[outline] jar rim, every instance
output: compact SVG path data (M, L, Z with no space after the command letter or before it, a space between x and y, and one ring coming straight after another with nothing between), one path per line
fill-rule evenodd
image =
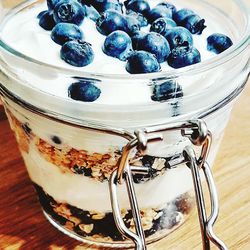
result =
M70 69L63 67L57 66L47 63L42 62L26 55L16 50L10 46L0 37L0 47L16 57L17 57L44 68L52 69L60 73L69 74L75 74L79 77L88 78L101 78L106 79L127 80L131 81L132 80L144 79L145 80L167 78L174 78L179 77L186 74L198 74L216 67L223 64L236 56L243 50L247 47L250 42L250 6L246 4L241 0L233 0L237 6L241 9L242 13L244 13L244 17L246 21L246 27L243 35L241 39L235 44L221 54L218 54L217 56L199 63L182 68L178 69L169 69L171 70L147 74L128 74L96 73L81 71L78 69ZM17 6L13 9L17 12L31 5L36 4L38 0L29 0Z

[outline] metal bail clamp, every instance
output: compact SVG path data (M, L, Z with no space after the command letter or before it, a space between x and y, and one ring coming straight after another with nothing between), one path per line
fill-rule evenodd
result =
M223 242L217 237L213 231L213 227L219 212L219 205L217 193L211 170L207 162L206 162L212 140L212 136L205 123L200 120L193 120L188 122L181 122L173 124L166 124L147 128L135 131L135 136L127 144L123 149L121 157L117 163L117 167L112 173L109 181L111 204L116 225L121 234L126 238L131 239L135 244L135 250L146 250L147 248L144 233L142 225L140 212L136 196L133 179L133 174L137 173L144 174L148 174L150 170L146 167L133 166L129 164L129 158L131 153L136 149L143 154L149 142L163 140L162 132L176 130L180 130L181 135L189 138L193 145L202 147L198 160L194 150L191 146L187 146L184 150L182 155L178 155L179 159L169 163L171 167L176 167L181 164L185 163L191 170L194 186L202 240L204 250L210 250L210 242L214 243L220 250L227 250L227 248ZM128 229L123 220L117 194L118 187L123 181L125 181L131 209L135 226L135 232ZM205 176L210 196L211 208L211 215L207 218L205 204L201 182L200 170L202 170Z

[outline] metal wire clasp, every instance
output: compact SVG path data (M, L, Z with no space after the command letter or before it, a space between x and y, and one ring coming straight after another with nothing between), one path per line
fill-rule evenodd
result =
M199 158L197 158L194 150L191 146L187 146L184 150L182 155L178 155L180 159L169 163L171 167L175 167L178 165L185 163L191 169L193 180L196 198L203 245L204 250L210 250L210 241L214 243L219 249L225 250L227 249L224 243L217 237L213 231L213 227L218 215L219 209L217 193L210 168L206 161L209 152L212 136L205 123L199 119L186 122L181 122L173 124L164 124L135 131L135 135L127 144L123 149L122 155L117 164L117 169L114 170L109 181L111 202L115 222L118 229L123 236L134 241L136 250L146 250L146 242L141 220L140 212L136 196L133 180L133 173L148 174L150 170L146 167L131 166L129 163L130 154L137 149L142 155L147 148L147 145L153 141L158 141L163 140L162 132L176 130L180 130L182 136L188 137L194 146L202 146ZM121 184L125 180L129 200L135 226L135 232L133 232L127 228L124 222L119 205L117 192L119 184ZM206 178L207 183L210 195L211 205L211 215L207 219L206 210L201 182L200 169L202 169Z
M215 223L219 213L219 204L217 192L214 180L211 169L209 165L206 161L211 140L211 133L209 133L205 142L202 149L201 158L197 159L193 148L189 147L189 146L184 149L184 156L187 162L186 161L187 166L191 169L194 187L196 198L197 209L199 218L200 228L202 240L203 248L205 250L210 250L210 241L214 243L219 249L223 250L227 250L226 246L216 235L213 230L213 227ZM206 214L206 209L201 181L201 174L199 170L202 170L205 176L210 196L211 208L211 213L208 218Z
M125 237L130 239L134 241L137 250L146 250L146 246L145 237L141 221L140 211L138 205L134 188L132 174L131 170L135 173L147 174L149 170L145 167L134 167L130 166L128 161L131 151L135 148L141 151L145 150L149 142L163 139L161 135L157 134L152 134L148 136L143 135L141 131L136 131L135 133L136 137L133 139L123 148L123 152L121 157L117 164L118 166L117 170L113 171L109 182L110 188L111 204L113 212L116 225L121 234ZM117 192L117 187L118 183L122 183L123 179L125 179L128 195L134 221L136 233L129 230L124 223L118 201Z

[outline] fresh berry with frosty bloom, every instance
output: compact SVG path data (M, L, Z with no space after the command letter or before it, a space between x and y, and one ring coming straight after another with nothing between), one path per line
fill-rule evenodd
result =
M93 102L99 98L101 93L101 90L92 83L91 83L87 81L80 81L70 85L70 86L68 89L68 93L69 97L75 100L77 100L85 102Z
M93 61L94 57L94 53L90 44L86 42L80 41L68 41L70 42L66 42L62 47L60 53L61 58L66 62L71 65L78 67L83 67L88 65Z
M148 21L147 20L141 13L135 12L131 10L127 10L126 12L126 16L132 17L136 19L137 19L137 20L139 23L140 27L146 27L148 25Z
M131 36L132 44L134 50L138 50L138 47L140 42L144 37L147 33L142 31L138 31L136 32Z
M43 13L39 16L39 24L43 29L48 30L48 31L53 29L53 28L56 24L53 18L53 14L49 11L47 11Z
M189 49L184 49L178 48L172 51L172 52L168 58L168 64L172 67L176 69L184 67L198 63L201 61L201 57L200 52L195 48L193 47Z
M132 43L131 39L127 33L123 31L115 31L106 37L103 48L103 52L107 55L110 56L115 57L123 61L125 61L129 56L132 52Z
M55 22L58 23L64 22L65 23L72 23L78 25L80 25L83 21L86 13L85 12L85 7L75 0L63 0L59 2L55 6L53 14Z
M62 45L67 42L73 40L82 40L84 39L84 35L80 28L77 25L69 23L58 23L53 29L51 33L51 36L52 40L58 44Z
M206 27L205 23L205 19L203 19L199 16L196 14L194 14L187 17L183 20L182 26L188 29L192 34L196 34L198 35L202 34L203 31Z
M127 61L126 68L127 71L132 74L137 74L148 73L159 72L161 69L160 65L154 55L148 52L144 51L135 51L128 59Z
M161 5L158 5L149 12L147 17L149 22L152 23L159 18L165 17L163 18L170 18L171 20L172 16L172 10L165 7Z
M99 13L105 12L107 10L115 10L121 13L122 13L122 4L118 1L120 0L91 0L90 3Z
M132 35L138 31L139 31L141 27L138 19L132 16L127 15L126 18L128 26L128 31L129 29L128 33L131 35Z
M164 36L166 36L166 33L171 29L177 26L177 25L172 19L168 18L159 18L153 22L150 28L150 31L158 33Z
M53 10L58 2L62 1L60 0L47 0L47 5L49 10Z
M195 12L193 10L185 8L182 9L178 11L173 14L173 19L179 26L182 22L187 16L195 14Z
M118 12L114 10L107 10L101 14L101 15L100 19L99 17L96 23L96 27L99 32L104 35L108 35L114 31L118 30L122 30L123 31L128 32L128 24L126 19L123 15Z
M166 33L165 37L167 40L170 46L170 49L173 50L177 48L180 48L187 49L187 50L193 46L193 39L192 35L186 28L182 27L175 27L171 29Z
M86 16L90 19L94 21L95 23L97 20L100 16L99 12L92 6L89 6L85 5Z
M156 83L153 88L153 94L150 98L154 101L162 102L160 101L165 101L178 98L183 97L183 92L181 87L176 81L170 80L163 83L159 84Z
M145 0L131 0L129 1L125 1L125 3L124 3L127 9L127 10L131 10L135 12L141 13L142 15L147 16L147 14L148 14L150 10L150 6L148 2Z
M222 34L217 33L210 35L207 39L207 48L208 50L217 54L219 54L226 50L233 45L233 43L231 39L227 36Z
M166 8L170 9L172 12L173 15L177 10L176 7L172 4L167 2L163 2L161 3L160 3L156 6L164 6Z
M180 10L174 14L174 18L177 24L186 28L193 34L197 34L198 35L202 34L203 30L206 28L205 23L205 19L202 19L199 15L195 14L192 10L188 9L183 9L181 10Z
M159 34L154 32L151 32L147 34L141 39L140 40L138 44L137 50L141 50L149 52L154 55L157 59L159 63L166 61L170 53L170 49L169 45L167 41L163 36Z
M47 11L46 9L45 11L41 11L37 16L38 19L40 19L44 13L45 14Z

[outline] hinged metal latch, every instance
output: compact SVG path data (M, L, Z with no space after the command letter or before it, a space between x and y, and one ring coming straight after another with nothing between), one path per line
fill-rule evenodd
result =
M195 193L200 226L202 241L204 250L209 250L211 241L221 250L226 250L227 248L223 242L217 237L213 231L213 226L217 218L219 211L219 205L217 193L211 170L207 162L207 158L212 140L212 136L205 123L200 120L194 120L187 122L181 122L173 124L167 124L151 127L136 131L134 136L123 149L121 157L117 164L117 169L114 170L109 181L111 202L115 222L118 229L123 236L134 241L136 250L146 250L146 242L141 220L140 212L136 197L136 195L133 180L133 174L137 173L144 174L149 174L149 169L146 167L133 166L129 164L129 159L131 152L136 148L142 155L147 148L147 145L153 141L158 141L163 140L162 132L175 130L179 130L182 136L188 137L192 144L201 147L200 155L198 159L192 146L188 146L184 149L182 154L178 155L179 159L169 163L171 167L176 167L176 166L184 163L190 168L192 175ZM119 206L117 190L119 186L125 180L129 200L135 226L135 233L126 227L121 214L121 210ZM209 217L207 217L201 182L201 170L204 173L209 191L210 195L211 209L211 213Z

